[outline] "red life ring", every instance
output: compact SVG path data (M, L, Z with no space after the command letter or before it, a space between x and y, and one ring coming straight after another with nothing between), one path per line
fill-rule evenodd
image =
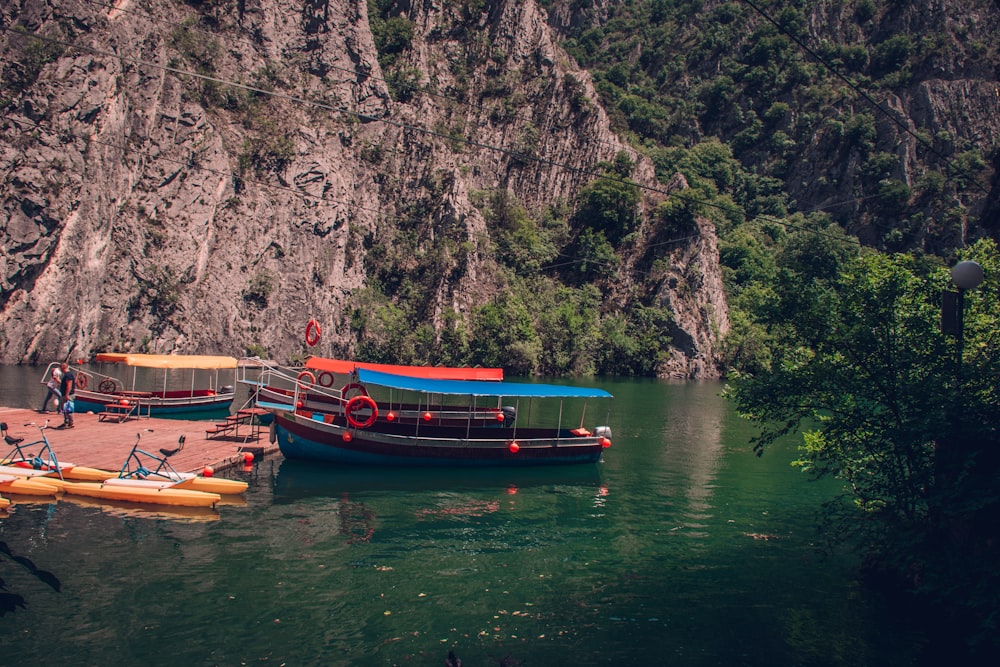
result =
M297 375L298 385L303 391L307 391L315 385L315 378L311 372L304 370Z
M82 389L86 389L88 385L88 376L81 372L76 373L76 388Z
M374 424L377 419L378 413L377 405L373 399L366 395L358 395L349 400L344 410L347 421L353 427L362 429L367 428ZM370 410L370 416L362 422L354 417L354 411L367 406Z
M327 371L323 371L318 374L318 381L321 386L325 388L329 388L333 383L335 378L333 374Z
M321 332L319 324L315 319L311 319L307 324L305 334L305 342L311 347L316 345L319 341L321 336Z
M341 398L342 400L346 399L349 391L353 390L357 390L360 396L368 396L368 393L366 389L362 384L356 383L349 383L341 389Z

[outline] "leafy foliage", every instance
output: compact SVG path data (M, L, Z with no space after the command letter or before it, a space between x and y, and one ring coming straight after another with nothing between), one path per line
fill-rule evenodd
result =
M941 293L950 288L947 272L938 264L908 255L862 254L826 268L830 289L803 297L804 303L822 305L822 318L812 318L810 306L788 313L779 308L761 324L773 336L769 363L750 372L733 372L727 391L742 413L762 426L755 447L760 453L777 438L804 427L801 465L816 475L834 475L843 480L854 509L842 517L861 539L873 567L890 573L947 614L946 633L971 623L977 640L995 644L989 613L999 602L996 585L999 541L994 516L1000 506L1000 398L997 380L1000 376L998 294L1000 286L1000 253L993 242L982 241L965 254L981 263L988 277L986 283L965 295L966 323L962 346L941 331ZM783 293L779 261L778 304Z

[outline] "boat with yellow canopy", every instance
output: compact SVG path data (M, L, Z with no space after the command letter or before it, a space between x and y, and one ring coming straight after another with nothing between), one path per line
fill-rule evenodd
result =
M100 353L95 356L89 369L76 368L75 412L93 411L105 417L119 421L135 416L188 417L193 413L228 413L233 402L238 362L236 358L227 356L112 353ZM43 383L51 374L51 363L43 377ZM95 364L100 370L92 370Z

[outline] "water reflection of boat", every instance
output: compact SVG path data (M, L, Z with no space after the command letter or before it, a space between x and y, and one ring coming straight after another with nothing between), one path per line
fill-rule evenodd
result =
M173 506L138 504L131 502L117 501L74 495L66 495L62 501L80 506L98 508L104 513L115 517L194 522L203 522L216 521L221 517L217 510L207 507Z
M579 466L528 468L464 468L460 470L428 468L414 469L376 466L317 466L311 463L286 459L281 462L274 483L274 496L276 503L310 497L337 497L347 493L390 491L454 491L495 488L505 490L544 486L571 486L600 487L602 480L599 466Z
M131 408L135 414L150 415L158 417L186 417L194 413L228 413L235 396L234 389L238 362L234 357L202 355L166 355L103 353L95 355L94 363L99 365L100 371L76 370L77 382L74 407L77 412L104 413L113 419L120 420L131 415L117 406ZM153 377L140 379L139 369L150 369ZM108 405L115 406L114 414L108 413ZM42 380L51 375L51 364ZM226 370L226 378L219 377Z

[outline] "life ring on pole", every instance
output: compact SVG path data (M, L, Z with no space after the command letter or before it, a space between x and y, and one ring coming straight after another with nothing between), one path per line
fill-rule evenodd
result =
M346 401L348 392L353 390L357 390L359 396L368 396L368 393L363 384L351 382L341 388L341 399Z
M328 371L323 371L318 374L318 381L321 386L325 388L331 387L335 379L334 375Z
M319 342L321 335L321 330L318 322L314 319L310 319L306 326L305 335L305 343L311 347L314 346Z
M80 372L76 374L76 388L82 389L86 389L89 381L88 376L84 373Z
M344 412L348 423L353 427L362 429L367 428L374 424L377 419L378 413L377 405L372 398L366 394L356 396L349 400L345 407ZM364 421L358 419L354 416L354 412L365 407L369 408L371 414Z
M109 378L101 381L98 387L100 393L107 394L111 394L116 391L117 387L115 380Z
M311 372L303 369L298 375L297 378L299 388L305 391L312 389L315 384L315 378Z

